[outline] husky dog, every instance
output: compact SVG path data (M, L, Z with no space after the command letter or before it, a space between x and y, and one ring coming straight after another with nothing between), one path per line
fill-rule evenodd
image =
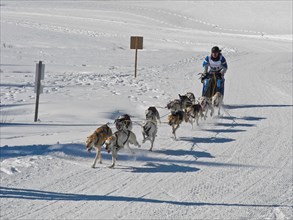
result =
M143 139L143 143L145 143L147 139L148 140L151 142L151 148L148 150L152 151L153 147L153 146L157 132L157 121L158 119L161 124L159 113L155 107L149 107L146 111L146 120L143 126L142 125L143 131L142 130Z
M102 158L101 153L102 145L105 143L106 139L112 135L112 131L110 127L109 128L107 124L104 125L96 129L94 133L87 137L86 144L87 151L90 152L94 146L95 150L96 148L96 156L93 164L92 167L93 168L95 167L98 157L100 165L102 162Z
M176 131L179 127L182 122L183 122L185 114L185 112L181 110L173 112L171 112L171 113L168 117L168 122L171 127L172 125L172 132L175 138L176 139L177 139L176 136Z
M182 104L180 100L179 99L175 99L175 100L169 102L166 107L168 109L172 112L173 112L177 111L182 110Z
M196 104L194 103L196 102L194 94L191 92L187 92L186 95L192 103L192 104Z
M160 118L160 116L158 110L157 111L156 107L152 106L150 107L145 111L146 119L157 120L161 123Z
M128 130L132 130L132 122L130 116L127 114L125 114L120 116L114 121L115 127L116 125L117 130L122 130L122 129L127 131Z
M112 150L112 165L108 167L110 168L114 168L116 160L117 160L117 154L120 149L124 148L125 144L128 147L132 154L134 154L134 153L131 148L130 149L129 143L139 147L141 147L139 143L137 142L136 135L131 131L126 131L122 129L117 131L112 135L110 137L109 136L105 142L106 146L106 150L107 150L109 154Z
M207 97L203 96L201 97L199 97L198 102L201 106L202 110L203 111L205 112L204 117L205 121L206 120L208 111L209 110L211 111L210 116L213 116L214 110L214 109L211 103L211 99L210 101Z
M186 110L187 107L192 105L192 101L189 99L187 95L180 95L179 93L179 97L181 104L181 106L182 110Z
M217 107L218 109L218 115L220 115L220 108L222 108L223 102L223 97L221 93L220 92L216 92L214 96L212 98L212 105L213 107Z
M186 111L186 115L185 120L187 122L189 121L191 124L193 129L193 120L194 118L198 126L198 121L200 117L204 117L204 116L201 105L199 104L194 104L191 106L187 107Z

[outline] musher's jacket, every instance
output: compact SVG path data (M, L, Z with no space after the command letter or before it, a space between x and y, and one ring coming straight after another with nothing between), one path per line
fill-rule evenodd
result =
M216 59L216 60L211 57L212 56L207 56L205 59L203 63L204 71L206 74L208 71L208 66L209 68L210 66L210 70L209 71L214 72L221 72L221 74L223 74L227 71L228 67L225 57L221 54L220 53L219 58Z

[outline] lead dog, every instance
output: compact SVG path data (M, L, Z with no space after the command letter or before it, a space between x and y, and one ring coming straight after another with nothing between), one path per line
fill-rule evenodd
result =
M118 151L122 149L125 145L128 147L132 154L134 154L134 153L131 148L130 149L129 143L139 147L141 147L139 143L137 141L136 136L133 132L128 130L129 131L123 130L119 130L109 137L107 139L105 142L106 146L106 151L107 149L108 153L112 152L112 165L108 167L110 168L114 168L117 157Z
M181 110L175 112L171 112L171 113L168 117L168 122L171 127L172 125L172 132L175 138L175 140L177 139L176 136L176 131L179 127L182 122L183 122L185 114L185 112Z
M220 115L220 109L222 108L223 102L223 97L221 93L220 92L216 92L214 96L212 98L212 105L213 107L217 107L218 109L218 115Z
M104 125L98 128L94 131L94 133L87 137L86 144L87 151L90 152L94 146L95 150L96 148L96 154L94 162L92 166L92 168L94 168L98 159L100 164L102 163L102 158L101 153L102 145L105 143L106 139L112 135L112 131L110 127L109 128L107 124Z
M151 148L148 150L152 151L153 147L153 146L157 132L157 119L161 124L159 113L155 107L149 107L146 111L146 120L142 127L143 131L142 130L143 139L142 143L145 143L148 139L151 143Z

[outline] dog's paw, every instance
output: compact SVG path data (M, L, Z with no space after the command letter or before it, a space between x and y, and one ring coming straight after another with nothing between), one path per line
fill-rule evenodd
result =
M110 166L107 167L113 169L114 168L114 164L113 164Z
M91 168L95 168L95 165L92 165Z

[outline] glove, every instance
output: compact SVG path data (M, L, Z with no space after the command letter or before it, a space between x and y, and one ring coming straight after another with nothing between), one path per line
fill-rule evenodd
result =
M226 68L222 68L222 70L220 72L222 79L224 79L224 76L227 70Z
M201 83L203 83L206 78L206 74L204 73L202 73L201 78Z

